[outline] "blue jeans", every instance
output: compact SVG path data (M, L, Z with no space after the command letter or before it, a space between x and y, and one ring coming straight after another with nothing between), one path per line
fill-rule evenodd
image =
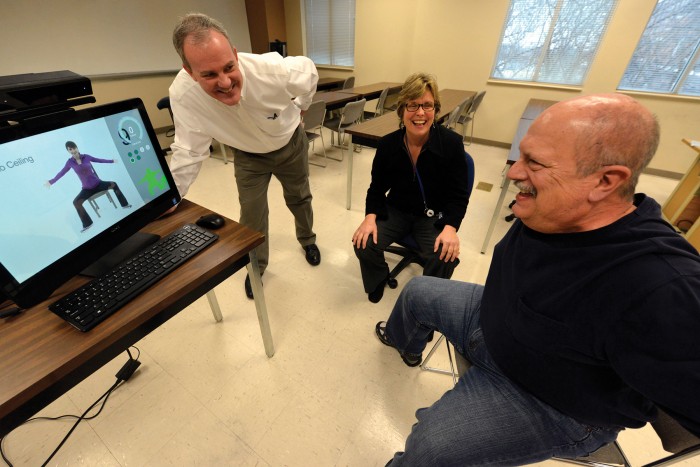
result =
M426 339L431 330L439 330L473 365L459 380L457 385L446 393L430 407L419 409L416 413L417 422L406 442L405 451L397 453L388 465L395 466L453 465L458 466L495 465L499 466L520 465L542 461L554 457L572 458L588 454L616 439L619 428L606 428L589 426L567 416L539 400L504 376L487 351L481 330L479 316L483 286L425 276L412 279L403 289L387 322L386 334L400 351L420 355L426 346Z

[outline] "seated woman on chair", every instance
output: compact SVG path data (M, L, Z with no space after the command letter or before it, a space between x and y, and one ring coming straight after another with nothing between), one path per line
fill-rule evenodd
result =
M398 130L384 137L379 143L372 166L371 181L366 200L366 216L352 237L355 253L359 260L364 288L371 303L380 302L389 274L389 269L384 257L384 251L388 246L410 234L419 246L425 262L423 274L443 278L450 278L458 263L459 241L457 234L468 204L467 163L461 136L435 122L440 110L440 101L436 79L430 75L418 73L408 77L399 95L397 113L400 119Z
M54 178L45 182L45 186L49 188L54 184L70 170L72 169L78 177L81 183L81 190L73 201L73 204L77 212L82 224L81 232L84 232L92 226L93 222L83 205L91 196L101 191L112 189L114 192L121 206L126 209L131 207L131 206L115 181L103 181L97 175L91 163L117 163L120 159L102 159L91 156L87 154L81 154L76 144L72 141L67 141L65 144L66 149L71 155L63 167Z

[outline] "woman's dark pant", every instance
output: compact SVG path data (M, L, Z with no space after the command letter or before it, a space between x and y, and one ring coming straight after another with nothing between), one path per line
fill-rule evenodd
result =
M459 261L445 262L439 259L441 246L437 252L433 251L435 241L440 232L434 225L436 218L407 214L389 206L387 219L377 220L378 239L376 245L372 237L368 238L367 247L363 249L355 247L355 253L360 262L360 266L365 292L369 293L375 290L379 284L386 280L389 274L389 267L385 260L384 251L391 244L411 234L420 248L422 258L426 261L422 275L450 279Z

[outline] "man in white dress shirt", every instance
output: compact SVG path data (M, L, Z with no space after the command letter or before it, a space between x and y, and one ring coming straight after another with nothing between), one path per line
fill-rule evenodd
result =
M184 16L176 26L173 35L173 43L184 64L169 89L171 107L174 115L175 131L170 168L181 195L185 195L198 174L203 160L208 157L212 138L233 148L235 176L241 208L240 223L265 234L265 243L256 249L261 274L265 271L269 258L269 240L267 191L272 174L281 182L286 204L295 218L296 236L304 250L306 259L311 265L318 265L321 259L313 229L312 197L308 177L308 141L301 125L301 116L311 103L318 79L314 63L307 57L282 57L276 53L256 54L238 53L221 23L203 14L194 13ZM248 276L245 285L247 297L254 298Z

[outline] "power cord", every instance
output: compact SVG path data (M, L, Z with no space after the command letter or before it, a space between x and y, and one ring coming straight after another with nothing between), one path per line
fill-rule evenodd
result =
M71 428L59 444L42 465L42 467L46 466L65 443L81 421L94 419L101 413L104 408L109 397L113 391L132 376L141 363L139 360L140 355L140 351L137 347L132 346L138 353L135 359L128 348L126 351L130 358L127 361L115 375L117 379L115 383L101 396L80 416L69 414L56 417L35 417L27 420L23 424L34 421L47 420L58 420L66 418L76 418L75 422ZM8 467L13 467L13 465L5 455L2 445L5 436L0 439L0 455ZM94 415L86 416L92 409L100 403L102 400L102 405Z
M4 319L9 318L16 316L20 314L25 310L18 306L9 306L7 307L0 307L0 319Z

